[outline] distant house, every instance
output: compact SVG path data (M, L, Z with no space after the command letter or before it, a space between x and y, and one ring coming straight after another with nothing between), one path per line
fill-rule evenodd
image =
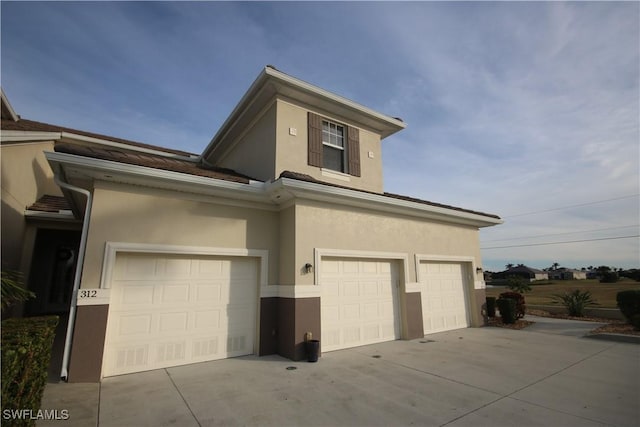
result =
M559 268L554 270L550 270L546 273L548 273L549 279L558 280L582 280L587 279L587 272L573 269L566 268L562 267L564 268Z
M528 267L521 264L514 267L512 267L502 272L496 273L493 274L493 279L505 279L511 276L519 276L529 280L531 282L538 280L549 280L549 275L544 271Z

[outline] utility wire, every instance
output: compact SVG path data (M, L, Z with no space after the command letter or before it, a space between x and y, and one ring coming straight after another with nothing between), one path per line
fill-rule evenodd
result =
M579 204L566 206L562 207L543 210L523 213L512 215L504 216L503 219L519 217L549 212L562 210L577 207L587 206L597 204L626 199L632 198L640 196L640 193L631 195L615 198L597 201Z
M506 248L526 247L565 244L576 243L597 241L622 239L635 238L640 237L640 235L634 235L630 236L612 237L607 238L591 239L577 240L573 241L555 242L540 243L528 244L515 245L494 247L489 247L481 248L481 250L499 249Z
M640 224L631 225L612 227L602 228L571 232L555 233L536 235L516 237L501 239L484 240L483 243L504 241L515 240L530 239L544 237L566 235L573 234L588 233L600 231L629 228L636 227L640 227Z

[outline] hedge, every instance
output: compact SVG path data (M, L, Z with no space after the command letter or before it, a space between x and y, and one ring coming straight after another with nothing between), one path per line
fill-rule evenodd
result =
M617 305L622 313L635 328L636 330L640 330L640 290L624 290L626 291L621 291L616 294Z
M525 299L523 295L517 292L506 292L499 294L499 299L511 299L515 301L515 314L516 318L520 318L524 317L526 308Z
M495 301L500 312L501 317L503 323L508 324L512 324L516 322L516 300L511 298L500 298Z
M46 316L48 317L14 318L2 321L1 344L2 344L1 359L2 364L1 369L1 395L2 410L32 410L35 414L40 408L41 400L48 377L48 370L56 327L58 323L58 316ZM35 421L27 419L15 419L10 423L16 426L34 426Z

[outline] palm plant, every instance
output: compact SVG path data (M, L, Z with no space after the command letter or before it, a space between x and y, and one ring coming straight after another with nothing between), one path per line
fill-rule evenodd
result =
M599 305L592 297L591 293L588 291L582 291L577 289L572 291L561 294L554 294L552 297L554 303L561 303L567 309L569 316L580 317L584 317L584 311L587 307Z
M1 310L3 311L12 305L18 302L22 302L35 297L34 293L28 290L23 287L23 278L21 273L17 271L11 271L1 270Z

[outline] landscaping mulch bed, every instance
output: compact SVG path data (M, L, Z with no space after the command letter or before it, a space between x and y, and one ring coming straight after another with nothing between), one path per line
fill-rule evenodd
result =
M503 323L501 317L488 318L488 326L500 327L504 328L513 329L517 330L525 328L536 322L534 322L521 319L516 320L516 322L512 324L507 324Z

